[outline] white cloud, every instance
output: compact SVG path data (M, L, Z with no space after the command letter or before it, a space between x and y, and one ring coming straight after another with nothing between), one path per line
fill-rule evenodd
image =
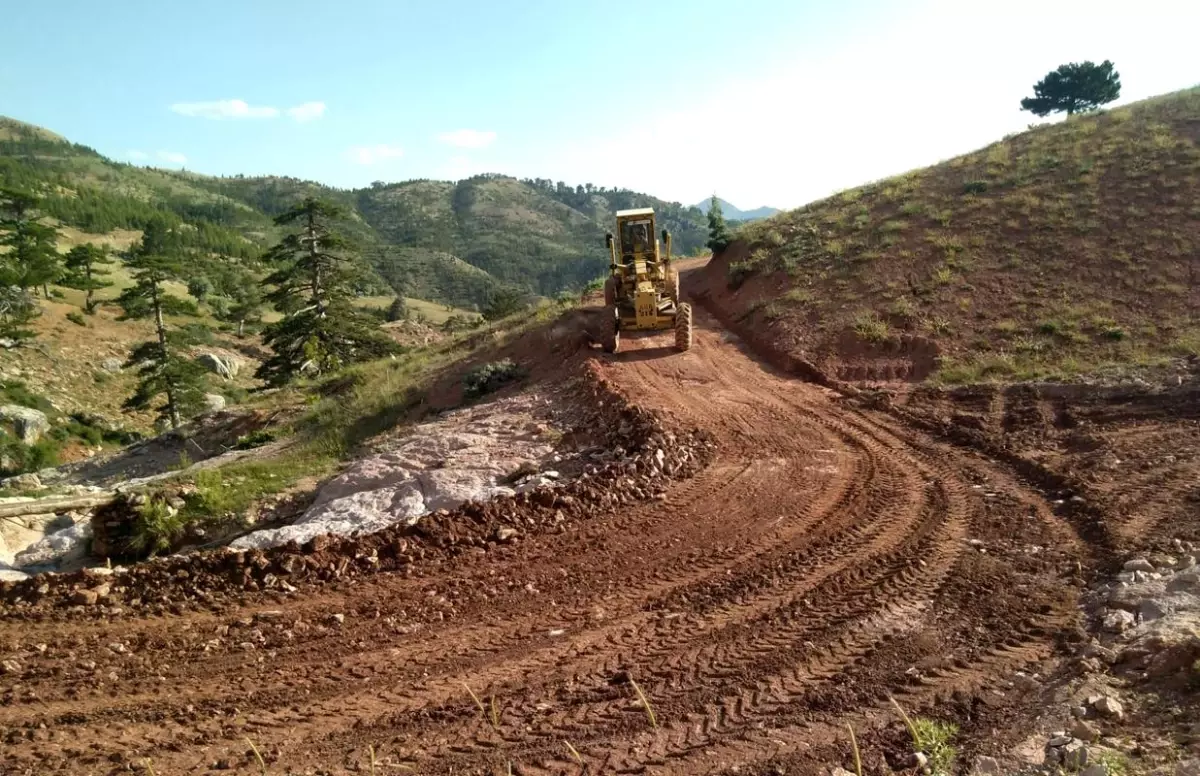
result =
M183 153L163 150L158 150L155 155L158 160L175 165L182 165L187 162L187 158Z
M251 105L240 99L231 99L206 102L176 103L170 106L171 110L184 116L197 117L216 120L231 119L271 118L279 116L279 109L271 106L261 106Z
M497 133L493 131L483 131L468 129L462 129L444 133L438 136L439 142L455 147L469 149L481 149L489 146L497 139Z
M137 150L130 150L126 152L126 156L131 159L137 161L146 161L150 155L143 151Z
M352 161L359 164L369 165L388 160L399 158L403 155L403 151L400 147L386 144L377 144L370 146L352 146L346 153L347 157Z
M310 101L287 109L287 114L293 119L298 122L305 122L321 118L326 110L325 103L318 101Z

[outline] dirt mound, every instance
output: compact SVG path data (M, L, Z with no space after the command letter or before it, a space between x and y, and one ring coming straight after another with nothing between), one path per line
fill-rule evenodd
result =
M1200 353L1200 270L1187 257L1200 239L1200 150L1195 143L1195 128L1200 120L1200 89L1192 89L1101 113L1038 127L937 166L870 184L741 229L743 239L712 263L705 286L736 319L790 355L814 363L836 379L921 381L936 370L948 381L1059 379L1081 374L1140 373L1149 362Z

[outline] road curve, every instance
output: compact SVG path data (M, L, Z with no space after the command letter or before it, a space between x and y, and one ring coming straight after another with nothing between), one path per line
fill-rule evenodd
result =
M1001 467L876 415L845 408L836 394L765 368L700 309L693 350L681 355L668 349L669 335L626 339L622 353L601 357L601 371L636 402L713 433L716 462L657 501L585 523L565 533L531 536L502 556L467 555L435 571L376 576L324 588L271 610L255 597L239 612L103 622L0 623L0 652L23 655L18 671L0 675L0 725L5 773L108 774L140 769L148 759L156 774L258 771L248 740L264 755L271 773L367 773L372 749L379 773L715 773L751 773L772 763L795 763L799 773L838 763L846 721L856 725L868 746L889 717L888 694L907 706L995 734L1023 702L1009 687L1015 672L1048 659L1073 619L1075 592L1062 573L1086 547L1040 496Z

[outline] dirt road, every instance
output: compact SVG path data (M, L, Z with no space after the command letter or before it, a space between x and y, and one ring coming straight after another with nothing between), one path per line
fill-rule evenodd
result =
M582 773L613 773L802 773L849 762L843 726L852 721L875 760L895 742L888 693L912 711L955 719L980 744L1005 735L1024 702L1015 673L1050 657L1074 618L1076 560L1089 555L1070 522L999 466L878 417L843 408L834 393L766 370L702 311L692 352L676 355L663 338L629 339L626 352L604 360L604 374L637 401L713 432L719 448L714 464L658 501L560 533L533 535L502 556L466 554L451 567L342 583L278 607L255 598L233 615L192 614L106 623L0 623L0 648L26 656L0 679L3 774L116 773L152 765L156 774L257 771L247 738L263 753L271 773L367 773L373 747L379 773L508 773ZM654 721L637 695L648 697Z

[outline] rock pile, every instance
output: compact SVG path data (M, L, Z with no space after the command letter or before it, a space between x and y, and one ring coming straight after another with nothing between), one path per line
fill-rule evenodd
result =
M0 610L7 616L36 619L81 613L109 617L120 616L128 605L155 612L175 612L197 606L219 607L222 597L239 597L246 591L292 592L302 585L374 573L381 570L399 571L425 560L508 545L534 533L564 530L569 523L615 513L619 508L663 494L671 480L691 476L711 461L714 445L704 432L673 430L658 413L633 405L589 366L586 377L574 388L579 404L590 408L577 422L594 439L602 439L611 455L588 466L578 479L560 486L538 484L527 490L487 501L471 500L453 510L437 509L414 525L396 524L375 533L352 538L321 534L301 543L293 541L277 547L239 552L231 549L166 558L111 572L111 579L96 576L101 569L0 584ZM76 595L81 591L97 592L94 604L90 595Z
M1105 634L1107 661L1119 669L1137 671L1156 679L1189 670L1200 656L1200 568L1197 562L1197 547L1189 542L1175 540L1171 552L1130 558L1112 582L1098 589L1095 593L1097 617Z

